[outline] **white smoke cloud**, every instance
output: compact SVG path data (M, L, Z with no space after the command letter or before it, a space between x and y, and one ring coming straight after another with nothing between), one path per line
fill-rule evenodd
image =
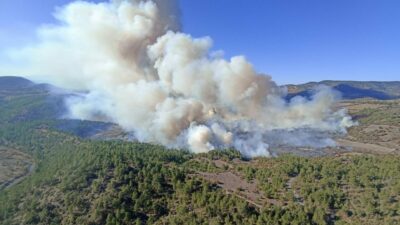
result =
M197 153L202 153L207 152L214 149L214 146L209 142L211 138L212 133L209 127L202 125L198 125L200 126L193 126L189 128L188 135L188 144L191 148L191 150Z
M216 148L234 147L247 156L269 156L268 141L272 134L283 133L287 135L293 130L310 130L328 134L332 133L345 132L345 128L351 125L351 119L342 111L333 111L332 106L336 100L335 93L324 87L316 93L310 101L298 96L287 103L282 97L282 90L266 75L257 73L249 62L242 56L233 57L229 60L222 58L220 53L209 52L213 41L209 38L194 38L187 34L179 33L179 18L176 1L154 0L114 0L110 2L94 3L81 1L73 2L59 9L55 14L59 24L43 26L38 31L39 42L22 49L11 51L9 55L17 63L3 73L12 74L29 74L31 79L45 81L60 87L81 91L85 93L68 99L70 117L89 120L98 119L115 122L128 131L133 132L139 141L159 143L171 147L186 147L195 152L206 152ZM296 139L296 143L302 142L307 143L308 137L304 139ZM327 143L326 138L322 138L323 143Z

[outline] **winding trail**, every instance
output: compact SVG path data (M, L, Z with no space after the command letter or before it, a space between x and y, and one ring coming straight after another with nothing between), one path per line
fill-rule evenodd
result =
M28 168L28 171L22 175L18 176L13 179L6 182L0 187L0 190L4 189L5 190L10 188L15 185L19 183L27 177L33 173L35 166L32 162Z

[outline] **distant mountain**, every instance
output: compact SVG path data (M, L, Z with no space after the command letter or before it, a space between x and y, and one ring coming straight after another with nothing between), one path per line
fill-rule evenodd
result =
M333 88L342 94L343 99L372 98L381 100L398 99L400 98L400 81L390 81L386 82L374 81L341 81L325 80L327 81L312 82L296 85L284 85L288 90L288 94L287 98L291 98L298 95L306 97L311 96L315 88L321 85L325 85ZM0 78L0 100L9 95L28 95L26 94L46 95L49 97L54 97L49 90L50 85L46 84L37 84L25 78L14 76L5 76ZM57 96L58 102L58 107L61 107L60 102L60 96Z
M297 85L286 85L288 92L288 98L290 98L298 95L306 97L310 96L315 88L320 85L325 85L333 88L338 91L342 94L343 99L371 98L382 100L396 99L400 98L400 81L390 81L386 82L372 81L334 81L326 80L328 81L315 82L311 82L303 84Z
M3 76L5 77L0 77L0 90L6 90L20 88L25 88L30 87L34 85L34 83L27 79L21 77L9 76Z
M0 77L0 106L1 110L0 115L9 114L13 118L10 120L15 122L22 121L26 121L50 119L54 119L62 114L65 109L63 102L63 95L52 94L50 90L50 85L44 84L37 84L27 79L19 77L8 76L6 77Z

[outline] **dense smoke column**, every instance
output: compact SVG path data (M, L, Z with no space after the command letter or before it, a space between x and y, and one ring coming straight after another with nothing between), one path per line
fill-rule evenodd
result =
M249 62L242 56L237 56L227 60L209 51L212 45L211 38L193 38L189 35L180 32L179 13L176 1L114 0L110 2L96 3L77 1L58 9L55 15L59 23L55 25L45 26L38 30L39 43L11 52L11 56L18 62L18 66L8 70L19 74L30 74L31 78L83 93L66 100L69 109L68 116L77 119L110 121L118 124L126 130L134 133L139 141L159 143L171 147L185 147L194 152L205 152L219 148L234 147L247 156L269 156L269 140L290 140L294 130L304 132L316 132L328 134L345 132L345 128L351 125L351 120L344 111L333 111L332 106L338 97L331 90L321 87L310 100L301 97L297 97L288 102L283 99L283 91L266 75L257 73ZM329 135L310 141L311 135L303 135L304 138L295 140L296 145L332 145Z

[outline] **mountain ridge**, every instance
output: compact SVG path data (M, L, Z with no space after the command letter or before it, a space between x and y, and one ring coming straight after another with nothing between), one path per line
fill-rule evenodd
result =
M299 95L301 96L308 97L312 94L314 89L321 85L328 86L341 93L343 99L371 98L381 100L385 100L396 99L400 98L400 81L356 81L326 80L316 82L309 82L307 83L294 85L294 84L283 85L283 87L287 88L289 98Z
M322 80L324 81L313 82L309 82L301 84L292 84L282 85L280 86L287 89L288 97L289 99L298 95L306 97L310 97L315 89L319 86L322 85L328 86L341 93L343 99L372 98L380 100L400 99L400 81L369 81L337 80ZM44 84L37 84L25 78L17 76L0 76L0 90L5 91L24 89L34 88L37 89L44 89L52 85Z

